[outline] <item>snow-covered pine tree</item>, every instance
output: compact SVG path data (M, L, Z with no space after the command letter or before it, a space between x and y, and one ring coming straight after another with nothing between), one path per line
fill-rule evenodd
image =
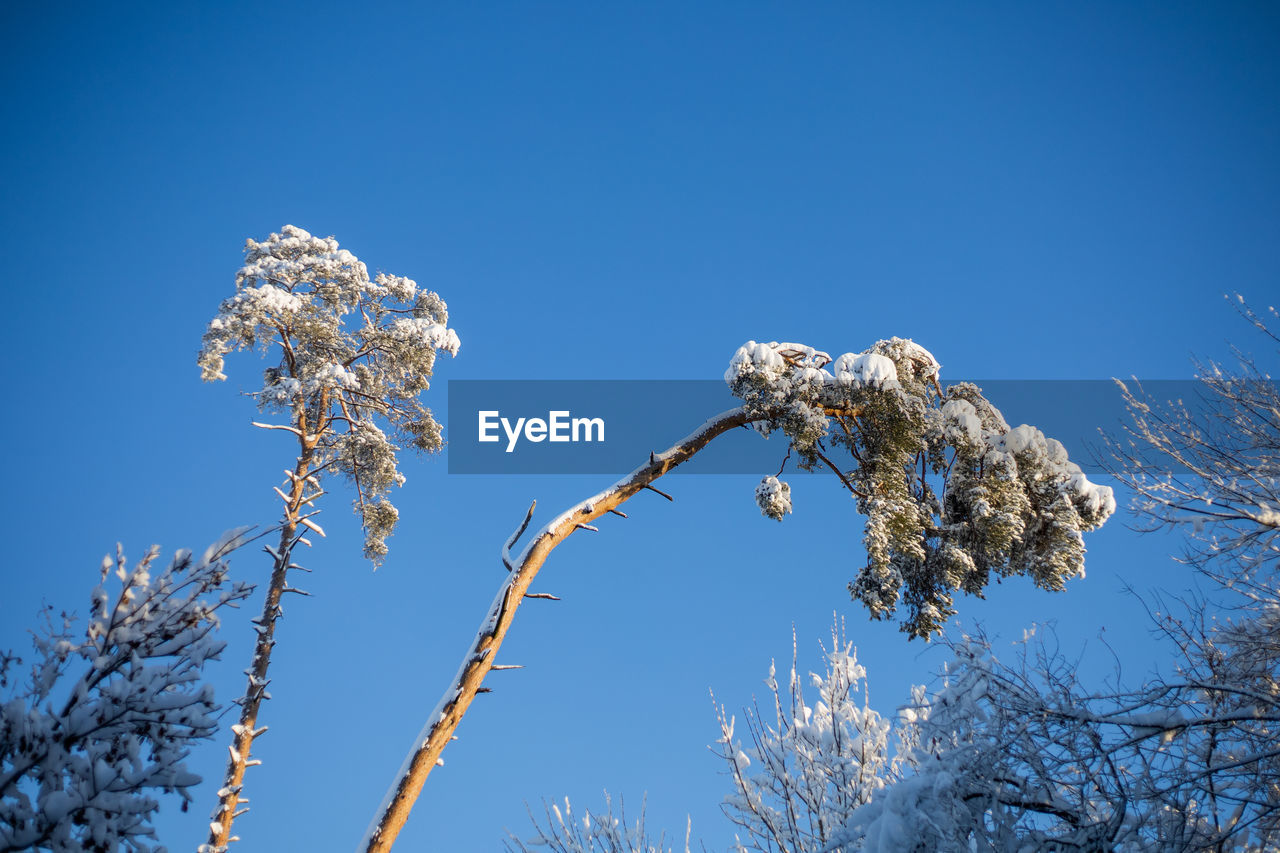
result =
M103 561L100 584L92 593L87 625L79 636L74 616L47 611L44 629L32 632L36 658L28 681L0 703L0 851L40 849L68 853L75 851L160 850L150 820L159 807L158 794L177 792L186 810L191 788L201 781L184 764L193 744L214 737L218 724L212 687L200 681L205 662L217 658L225 644L214 637L219 610L249 596L252 586L227 581L227 556L241 543L244 531L232 531L197 559L181 550L167 567L153 575L157 547L130 566L121 549ZM16 657L0 654L0 687L6 687Z
M1058 442L1026 424L1012 429L976 386L963 382L943 390L935 357L913 341L894 338L837 358L803 344L749 341L733 355L724 379L744 404L708 420L696 431L610 487L567 510L539 530L517 557L510 552L529 524L534 508L503 548L503 560L509 570L457 673L426 725L361 844L370 853L389 851L422 787L493 665L516 611L551 551L577 530L598 530L591 523L617 507L696 454L720 434L742 426L783 434L805 468L830 468L868 518L864 538L869 561L849 587L875 618L889 617L901 603L908 609L901 628L912 637L927 638L939 632L951 614L956 590L980 596L993 576L1029 575L1038 585L1055 591L1083 572L1083 533L1104 523L1116 507L1110 488L1091 483ZM779 520L792 509L793 492L775 476L766 477L755 491L763 513Z
M365 532L364 555L377 566L384 557L399 514L387 496L391 488L403 484L396 454L402 444L421 452L437 451L442 445L440 427L419 396L428 389L438 350L454 355L461 344L448 324L447 305L436 293L420 288L412 279L380 273L370 278L366 265L331 238L320 238L292 225L262 241L247 240L244 264L236 276L236 294L224 301L205 333L198 360L205 381L224 379L224 356L239 349L257 349L271 354L272 364L264 371L262 388L252 393L262 411L281 416L284 422L254 425L288 433L297 440L297 457L282 487L274 488L284 505L279 544L267 549L274 563L261 617L255 622L257 641L228 764L205 851L223 851L231 839L232 821L240 814L244 774L254 738L265 730L257 725L283 594L296 590L287 583L294 549L309 533L324 534L313 518L325 475L339 474L355 488L354 506Z

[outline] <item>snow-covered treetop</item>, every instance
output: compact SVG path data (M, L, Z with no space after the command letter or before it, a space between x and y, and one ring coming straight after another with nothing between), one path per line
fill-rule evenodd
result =
M992 576L1028 575L1045 589L1061 590L1067 579L1084 574L1082 532L1098 528L1116 510L1111 488L1091 483L1061 444L1028 424L1011 428L997 409L969 382L941 388L939 363L929 351L910 340L893 338L878 342L862 353L846 353L836 358L803 344L749 341L735 352L724 379L749 410L763 416L756 427L765 434L781 430L799 456L801 468L827 467L838 476L868 518L864 538L868 562L850 584L850 592L877 618L889 617L903 603L908 611L901 628L912 636L926 638L939 632L953 612L954 591L980 595ZM755 491L764 515L778 519L791 510L790 488L768 476Z
M357 489L356 507L366 532L365 554L380 562L398 514L385 495L405 480L398 470L393 438L426 453L441 448L441 427L418 397L428 388L438 350L455 356L461 341L448 325L447 305L437 294L404 277L380 273L371 278L365 264L331 238L320 238L289 224L263 242L248 240L234 295L223 302L204 335L198 361L205 381L224 380L224 357L233 351L252 348L278 351L279 361L265 370L263 387L254 393L262 410L288 414L292 431L315 452L317 469L332 466L349 478Z

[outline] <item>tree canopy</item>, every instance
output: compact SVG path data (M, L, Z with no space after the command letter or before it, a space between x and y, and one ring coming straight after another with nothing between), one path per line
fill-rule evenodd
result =
M971 382L941 387L939 362L926 349L909 340L893 338L877 342L864 352L836 357L802 344L749 342L736 351L724 377L762 433L783 432L805 469L830 468L856 500L857 510L867 518L862 540L868 560L849 584L850 593L877 619L893 616L901 604L907 610L900 627L911 636L925 638L938 634L955 611L954 592L981 595L993 576L1029 576L1038 586L1056 591L1085 571L1083 533L1101 526L1116 509L1111 488L1091 482L1058 441L1027 425L1013 427ZM794 507L790 486L769 475L756 489L762 513L779 520Z

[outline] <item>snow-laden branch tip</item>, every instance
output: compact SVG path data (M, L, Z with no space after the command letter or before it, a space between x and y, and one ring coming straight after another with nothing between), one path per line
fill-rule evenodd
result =
M940 366L932 354L913 341L896 338L879 341L863 353L836 356L803 344L747 341L733 356L724 378L763 434L783 433L802 470L827 467L856 500L858 511L868 517L862 542L868 558L848 587L874 618L889 618L905 605L901 628L914 638L935 636L955 611L955 593L980 594L994 576L1027 575L1045 589L1059 590L1084 572L1083 533L1100 527L1116 509L1111 488L1091 482L1061 444L1030 425L1010 426L977 386L961 382L944 389L939 382ZM775 474L761 479L754 495L763 515L779 521L793 510L792 488Z

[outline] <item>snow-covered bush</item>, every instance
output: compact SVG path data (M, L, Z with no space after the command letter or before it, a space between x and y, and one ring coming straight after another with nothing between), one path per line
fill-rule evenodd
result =
M858 511L867 517L863 540L868 560L848 587L874 618L889 618L901 604L907 612L901 628L915 638L936 635L954 613L954 592L980 595L993 576L1027 575L1042 588L1056 591L1084 571L1083 533L1101 526L1116 508L1110 487L1092 484L1060 443L1027 424L1012 428L976 386L964 382L942 389L937 359L913 341L892 337L859 354L847 353L836 358L803 344L749 341L734 354L724 378L763 434L782 432L803 468L828 467L856 500ZM755 492L764 515L780 520L791 508L790 488L775 477L766 477Z
M1028 646L1013 662L998 661L986 639L964 638L953 645L955 656L941 689L908 708L916 739L911 773L874 796L834 838L841 847L866 851L955 850L1023 851L1036 850L1192 851L1276 849L1280 841L1276 732L1280 712L1274 666L1263 689L1255 670L1245 677L1223 657L1215 674L1192 648L1176 674L1155 678L1135 689L1092 690L1076 679L1076 662L1039 643Z
M218 727L212 687L200 681L204 663L217 657L225 644L214 636L220 607L233 606L251 592L250 586L228 582L226 557L241 542L238 530L211 547L198 559L181 550L167 567L153 575L158 549L153 548L131 566L121 550L103 561L100 584L91 595L87 624L79 631L75 617L46 611L45 627L32 633L36 658L25 683L12 686L0 706L0 850L106 851L159 849L151 823L162 793L177 794L186 810L190 788L201 780L184 764L193 744L213 736ZM2 655L0 687L6 684L18 659Z
M795 642L787 688L780 688L772 663L766 681L772 700L772 723L766 722L758 707L744 713L748 740L745 746L736 733L736 719L719 710L720 737L713 749L725 762L735 791L724 803L725 815L747 835L736 845L738 851L757 850L784 853L822 853L859 807L870 801L874 792L901 777L901 761L890 748L890 721L869 707L865 688L866 671L857 661L856 651L838 627L833 628L831 649L823 649L827 670L807 676L816 697L808 699L797 666Z
M773 853L821 853L832 849L831 842L860 807L871 801L873 793L903 778L904 757L912 753L900 743L891 748L891 723L868 705L865 669L858 663L856 652L838 622L833 627L830 648L824 647L825 671L801 677L794 637L787 687L781 688L772 662L766 681L772 706L767 718L757 706L744 712L746 742L739 735L737 718L718 708L720 736L711 749L723 762L734 789L722 806L727 817L742 831L733 849L739 853L766 851ZM545 827L533 820L538 835L526 842L515 842L520 853L538 845L566 853L617 851L655 853L662 850L662 840L649 841L643 817L631 826L615 816L606 793L606 813L574 820L566 799L564 811L554 805L548 807ZM813 695L806 696L806 679Z
M612 799L606 791L605 796L606 806L603 814L594 814L588 809L582 818L575 818L568 797L563 802L563 809L556 803L545 805L546 827L540 827L536 818L530 815L538 834L526 842L511 833L505 847L513 853L533 853L533 848L542 848L558 853L674 853L674 848L667 846L665 832L655 839L650 837L646 826L644 806L634 823L628 824L624 807L620 803L618 813L615 817ZM691 823L687 823L683 853L691 853L690 845Z
M996 660L986 639L963 638L950 645L954 656L941 687L927 699L922 691L901 715L902 724L912 729L911 773L875 795L871 802L857 811L835 839L844 849L869 851L984 850L1110 850L1125 819L1126 778L1115 750L1130 733L1123 716L1114 717L1110 738L1094 724L1122 709L1117 697L1089 697L1077 683L1071 662L1052 656L1025 656L1011 666ZM1153 717L1142 717L1147 725L1163 725Z

